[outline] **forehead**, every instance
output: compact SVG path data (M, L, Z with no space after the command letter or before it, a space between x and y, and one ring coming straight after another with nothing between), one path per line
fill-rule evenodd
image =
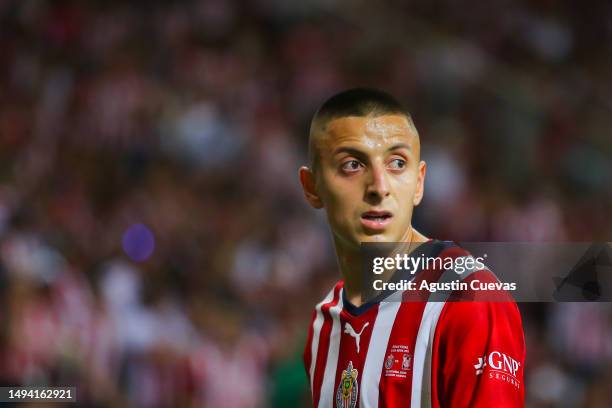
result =
M362 117L352 116L336 118L329 121L319 133L319 137L317 137L317 146L319 150L330 152L339 146L349 144L354 144L370 148L385 147L398 143L405 143L414 148L418 148L418 135L412 124L405 115L392 114L394 115L370 116Z

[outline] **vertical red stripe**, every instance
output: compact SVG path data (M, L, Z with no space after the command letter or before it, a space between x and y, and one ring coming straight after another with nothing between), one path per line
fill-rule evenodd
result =
M379 406L390 407L404 407L410 405L412 382L412 367L407 372L407 378L389 377L385 375L386 371L385 362L390 353L393 346L408 346L409 352L413 359L416 337L425 305L425 302L406 302L401 304L396 316L391 332L384 357L383 364L379 386ZM395 352L393 358L398 361L393 363L392 369L400 369L402 362L403 353Z
M375 322L378 314L379 304L376 304L359 316L353 316L344 310L341 315L342 319L340 350L339 352L338 367L336 374L334 386L334 392L337 390L340 384L342 373L348 366L351 360L354 368L358 370L357 382L359 383L359 389L356 406L359 407L361 392L361 384L364 366ZM359 343L360 347L359 353L357 353L356 342L355 338L344 332L345 324L349 323L358 334L362 330ZM369 325L364 329L366 322Z

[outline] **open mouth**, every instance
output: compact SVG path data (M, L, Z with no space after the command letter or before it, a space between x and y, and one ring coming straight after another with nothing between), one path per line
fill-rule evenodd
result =
M384 221L391 218L392 217L391 213L383 211L379 212L380 211L368 211L370 212L363 213L362 216L363 219L375 221Z
M392 214L387 211L369 211L361 214L361 223L363 227L369 230L381 230L385 229L390 222L392 218Z

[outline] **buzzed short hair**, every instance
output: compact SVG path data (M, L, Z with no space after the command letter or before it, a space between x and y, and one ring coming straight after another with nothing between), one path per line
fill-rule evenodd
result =
M406 108L391 95L383 91L371 88L353 88L341 92L334 95L325 101L316 112L313 117L310 126L309 134L308 157L313 170L317 164L317 157L314 144L314 133L322 128L331 120L343 117L354 116L360 117L369 116L377 116L397 114L406 116L411 127L418 135L410 114Z

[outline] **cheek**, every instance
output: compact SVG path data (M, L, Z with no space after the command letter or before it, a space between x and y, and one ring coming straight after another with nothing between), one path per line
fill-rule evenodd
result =
M417 175L413 172L407 172L396 180L396 191L398 191L398 197L401 203L409 202L412 203L413 198L416 192L417 182Z
M356 205L359 201L356 196L354 192L350 189L343 189L345 190L337 191L335 195L330 196L330 209L334 214L336 219L347 219L351 218L354 209Z
M355 201L355 198L360 194L359 190L359 186L356 180L347 179L334 174L328 175L323 179L325 186L325 195L327 198L329 205L335 208L345 208Z
M336 223L351 216L351 209L359 202L358 197L359 193L355 185L337 177L323 178L324 188L321 189L322 194L321 195L326 210L331 218L336 221Z

